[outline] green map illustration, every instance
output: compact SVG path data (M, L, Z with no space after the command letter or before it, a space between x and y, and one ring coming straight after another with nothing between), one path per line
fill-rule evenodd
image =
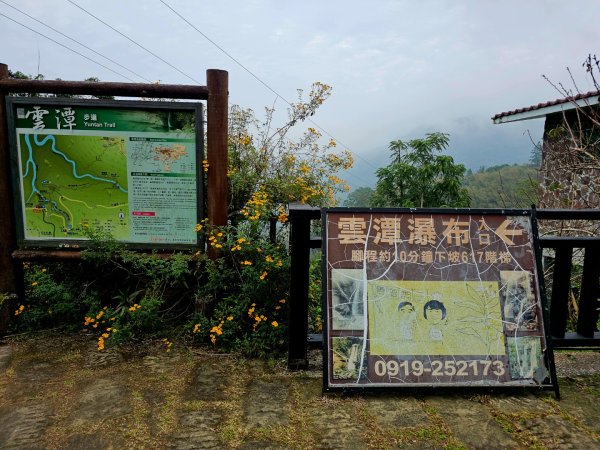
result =
M117 239L126 239L129 235L128 187L126 147L125 139L120 137L40 134L19 134L22 189L25 206L24 217L26 238L85 238L85 229L89 227L109 232Z

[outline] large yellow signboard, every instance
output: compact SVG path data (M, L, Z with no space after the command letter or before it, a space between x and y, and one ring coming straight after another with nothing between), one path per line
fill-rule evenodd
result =
M478 211L361 210L333 209L323 213L326 260L326 291L324 301L326 389L372 387L459 385L480 386L554 386L553 361L544 327L531 213L523 210L508 212Z

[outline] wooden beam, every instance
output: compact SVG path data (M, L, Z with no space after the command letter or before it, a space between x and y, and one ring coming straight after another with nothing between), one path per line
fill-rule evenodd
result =
M7 79L0 79L0 91L4 93L36 93L82 95L162 98L207 100L209 95L209 89L205 86L132 83L102 82L91 82L48 80L23 80Z

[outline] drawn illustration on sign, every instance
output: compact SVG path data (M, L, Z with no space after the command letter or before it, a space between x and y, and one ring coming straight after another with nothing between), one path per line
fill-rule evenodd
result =
M495 214L392 212L331 210L324 213L324 228L327 262L325 304L326 375L327 387L430 385L447 384L496 386L505 385L550 386L546 339L542 319L530 216L524 213L513 215Z

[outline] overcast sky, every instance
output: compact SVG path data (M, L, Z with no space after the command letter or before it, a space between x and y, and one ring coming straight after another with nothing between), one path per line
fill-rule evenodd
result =
M540 75L544 74L554 81L570 82L565 67L572 67L581 91L592 90L580 65L589 53L600 53L600 0L494 1L287 1L281 0L213 1L163 0L287 100L296 100L296 88L308 89L315 80L334 86L332 95L313 120L356 154L356 167L346 175L352 188L374 182L374 169L389 163L387 144L392 140L417 138L432 130L450 133L450 154L469 168L527 161L532 147L529 133L535 141L541 139L542 119L493 126L491 118L494 114L561 97ZM264 107L273 105L285 112L286 104L158 0L117 1L65 0L0 0L0 12L139 82L143 79L64 38L6 5L12 5L148 79L171 84L194 84L187 75L204 85L206 68L229 70L231 103L253 108L261 116ZM105 81L129 81L0 15L0 62L28 74L42 73L45 77L78 80L94 75ZM72 4L76 3L177 68L170 67Z

